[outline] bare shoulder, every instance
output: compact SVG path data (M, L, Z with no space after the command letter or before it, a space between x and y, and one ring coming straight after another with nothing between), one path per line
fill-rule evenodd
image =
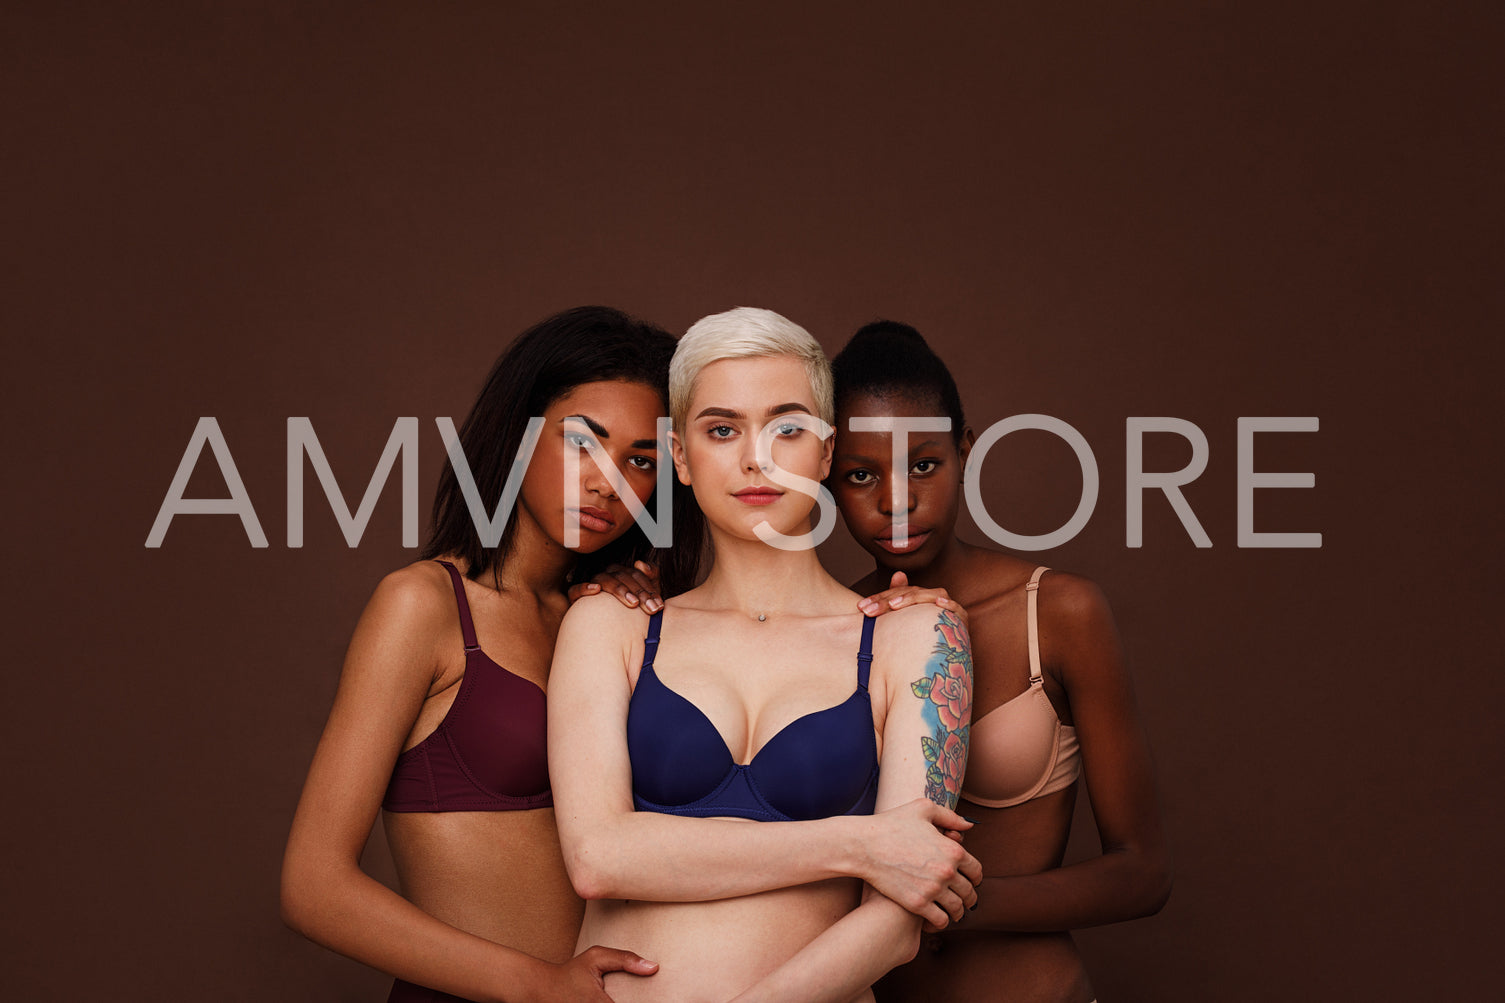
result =
M886 664L898 666L907 672L916 665L928 662L941 645L970 653L970 641L965 623L952 612L930 603L899 608L880 617L875 627L874 650Z
M646 633L649 618L641 609L624 605L610 594L603 592L582 597L574 602L565 614L560 631L560 642L570 639L594 638L598 640L625 640L640 637Z
M428 686L443 675L452 661L446 654L459 651L460 631L453 588L444 569L433 562L418 562L386 575L376 586L361 615L350 644L342 677L365 686L371 683Z
M952 590L953 594L974 616L1023 589L1039 566L1036 562L1022 559L1010 554L973 546L968 552L969 560L967 570L956 588Z
M1091 579L1079 575L1052 571L1043 577L1039 591L1039 634L1042 659L1070 691L1076 684L1119 677L1125 673L1121 643L1109 603L1101 588Z
M1039 600L1042 622L1047 618L1059 629L1071 631L1094 628L1112 624L1112 614L1106 595L1096 583L1087 577L1071 573L1052 570L1042 577L1039 590Z
M445 570L434 561L420 561L387 574L377 584L361 619L383 630L399 630L410 633L439 635L455 627L457 603L450 578Z

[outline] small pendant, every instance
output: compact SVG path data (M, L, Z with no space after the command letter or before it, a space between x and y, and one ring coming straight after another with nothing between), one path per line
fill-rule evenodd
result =
M763 622L767 620L766 614L760 613L757 618L759 622Z

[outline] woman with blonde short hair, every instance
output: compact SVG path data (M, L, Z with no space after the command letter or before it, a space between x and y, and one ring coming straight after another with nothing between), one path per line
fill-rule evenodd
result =
M562 625L550 677L549 754L562 848L571 879L587 903L579 944L610 943L658 961L659 973L644 982L607 975L607 990L616 999L852 1000L869 998L868 985L916 951L923 922L935 929L962 917L975 900L976 862L935 827L955 832L971 826L953 812L965 758L971 694L970 647L964 626L951 609L920 605L873 620L855 611L859 597L824 572L813 551L810 532L817 484L831 468L832 395L829 363L809 333L771 311L741 308L700 320L681 340L670 367L671 445L678 478L691 488L709 536L713 563L702 584L669 599L649 620L605 595L587 596L572 608Z

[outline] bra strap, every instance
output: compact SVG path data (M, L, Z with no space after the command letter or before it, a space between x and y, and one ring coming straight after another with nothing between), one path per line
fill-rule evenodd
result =
M650 616L650 624L645 640L644 658L642 668L651 668L655 658L660 634L663 609L661 608Z
M471 612L465 592L462 577L452 563L445 561L437 561L449 572L456 597L465 648L467 652L479 649L474 628Z
M1040 580L1043 574L1050 569L1044 566L1038 566L1031 579L1025 586L1027 593L1027 634L1031 673L1030 680L1031 687L1041 685L1043 681L1038 639L1038 622L1037 599Z
M872 657L872 640L876 618L864 616L861 641L857 657L858 667L858 687L866 693L868 687Z

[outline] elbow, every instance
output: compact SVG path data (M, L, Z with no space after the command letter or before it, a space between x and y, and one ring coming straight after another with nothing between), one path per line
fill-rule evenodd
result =
M280 882L279 899L281 921L291 930L317 943L325 943L331 912L336 909L347 881L346 870L339 861L324 860L304 848L297 850L290 848L284 859ZM358 873L358 868L351 864L349 869Z
M1173 873L1168 862L1158 873L1153 892L1148 901L1148 906L1143 915L1150 916L1160 912L1169 900L1173 884Z
M889 969L907 964L916 958L921 942L921 922L915 921L906 925L904 934L895 938L894 953Z
M566 848L565 857L566 870L576 894L585 900L593 900L630 897L624 893L620 873L610 865L611 853L602 851L610 842L605 840L577 840Z
M1155 915L1163 909L1169 899L1173 884L1173 872L1168 856L1157 855L1141 862L1137 883L1138 893L1135 897L1135 909L1132 918L1143 918Z
M575 892L581 899L589 901L616 897L611 894L609 882L604 875L592 868L571 864L567 869L570 880Z
M287 927L305 937L309 937L317 896L306 877L293 859L284 860L280 888L280 918Z

